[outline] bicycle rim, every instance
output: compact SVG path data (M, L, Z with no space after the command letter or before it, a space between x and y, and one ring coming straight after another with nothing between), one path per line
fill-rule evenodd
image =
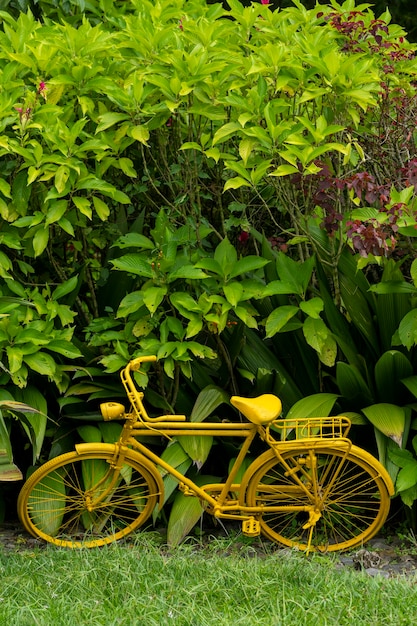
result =
M309 461L309 451L304 448L282 453L284 465L272 454L254 473L249 479L246 492L247 506L265 506L260 519L261 532L270 539L279 543L302 550L326 552L345 550L366 542L380 530L389 512L390 498L386 484L378 470L379 462L375 460L375 466L362 456L357 448L347 454L339 450L324 447L314 449L315 461ZM310 520L309 513L300 511L268 511L268 507L290 506L309 507L318 505L320 512L319 519L308 528L303 528ZM287 471L289 466L293 473Z
M18 499L18 514L23 525L28 532L35 536L59 546L75 548L102 546L122 538L141 526L150 516L158 500L158 489L157 484L149 470L143 467L133 459L127 456L116 480L109 462L114 456L111 452L97 450L80 454L74 451L60 456L46 463L33 473L23 487ZM111 484L111 488L104 498L99 499Z

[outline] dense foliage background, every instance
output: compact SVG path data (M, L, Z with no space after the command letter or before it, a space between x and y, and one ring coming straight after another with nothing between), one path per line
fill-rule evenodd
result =
M381 14L351 0L308 7L296 0L280 11L277 3L207 3L201 0L39 2L2 2L0 41L0 301L1 405L0 434L3 477L18 478L20 468L70 449L76 440L113 440L118 432L99 421L98 402L122 396L117 372L133 355L158 354L157 369L137 377L152 412L169 411L207 417L211 411L237 419L227 401L229 393L254 395L271 390L282 397L285 415L349 414L357 443L374 452L387 467L413 519L417 490L417 451L416 420L417 264L415 260L417 161L416 157L416 50L386 10ZM178 442L174 451L183 468L219 469L219 459L231 458L236 450L219 442L203 450L191 447L185 451Z

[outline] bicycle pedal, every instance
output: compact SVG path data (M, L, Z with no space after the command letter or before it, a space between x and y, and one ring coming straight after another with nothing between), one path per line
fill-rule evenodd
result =
M258 520L251 518L253 519L244 520L242 523L242 531L243 535L250 537L252 537L259 536L261 531L260 528L260 523Z

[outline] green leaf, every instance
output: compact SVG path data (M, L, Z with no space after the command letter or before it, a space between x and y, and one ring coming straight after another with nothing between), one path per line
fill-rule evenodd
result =
M227 180L225 184L224 183L223 191L226 191L230 189L234 189L235 190L241 188L242 186L246 186L250 187L253 185L246 180L239 176L237 176Z
M223 277L228 277L233 272L237 262L237 255L236 251L234 247L226 237L221 242L216 248L214 254L214 260L218 263L221 268L222 273Z
M370 286L369 291L379 294L413 294L417 293L417 288L409 283L405 281L395 280L389 280L391 281L386 281Z
M329 416L335 403L339 396L335 394L327 393L317 393L319 394L314 394L301 399L294 404L289 411L285 419L305 418L312 417L325 417Z
M52 202L47 214L45 222L46 226L59 221L64 215L67 209L68 204L67 200L61 200L54 202Z
M148 147L148 141L150 136L150 132L148 128L146 126L139 125L135 126L134 126L129 129L129 133L134 139L143 144Z
M357 367L353 365L342 362L338 362L336 368L336 379L338 387L342 396L350 400L354 400L356 404L360 403L362 406L372 402L372 394L365 380Z
M240 282L234 282L229 284L222 287L227 300L230 304L235 307L240 301L242 297L243 293L243 288Z
M72 292L76 289L78 282L78 275L77 275L67 280L57 287L52 293L52 299L57 300Z
M202 507L199 498L187 496L179 492L175 498L168 523L167 536L168 545L173 546L178 545L191 530L202 516ZM193 480L200 486L217 482L219 478L210 476L200 476Z
M414 459L402 468L398 474L395 486L398 492L404 491L410 488L415 486L417 483L417 461Z
M58 340L53 340L48 343L47 349L72 359L81 357L83 356L79 349L75 345L69 341L56 339Z
M363 412L367 418L378 430L391 439L401 447L406 421L406 414L405 409L399 406L387 403L378 403L362 409Z
M409 377L413 374L413 366L404 354L395 350L389 350L380 357L375 365L374 373L376 386L378 393L379 399L384 402L401 403L403 391L399 385L400 380Z
M96 196L93 196L93 202L95 210L98 216L102 221L106 221L110 214L110 210L107 204L102 200Z
M143 259L139 254L132 253L121 257L119 259L111 260L112 264L116 270L125 271L129 273L149 278L151 278L153 275L151 264Z
M77 431L84 442L91 443L102 442L102 436L101 432L99 428L91 425L78 426Z
M246 273L252 272L263 267L269 263L270 261L261 257L249 255L238 260L234 265L232 271L230 271L229 276L231 278L242 275Z
M37 528L50 536L55 536L61 526L65 510L66 498L66 491L65 482L63 479L65 470L62 467L45 476L33 489L30 494L28 502L31 512L31 517ZM44 494L53 493L54 507L51 508L49 498Z
M35 257L40 256L47 246L49 239L49 228L40 228L37 229L33 238L32 243L34 249L34 253Z
M299 173L299 169L296 166L288 164L282 164L275 170L269 173L269 176L281 177L296 173Z
M22 473L18 467L13 463L2 463L1 451L0 449L0 482L6 482L19 481L23 479Z
M116 318L122 317L126 317L130 314L135 312L140 309L143 305L144 291L134 291L123 298L121 302L117 311Z
M131 247L138 247L142 249L152 250L155 248L155 244L152 240L145 236L141 234L132 232L122 236L117 239L113 246L114 247L122 248Z
M167 287L160 287L154 286L146 288L143 292L143 302L152 315L153 315L163 300L167 292Z
M33 370L40 374L53 378L55 374L56 368L56 364L53 358L49 355L43 352L39 352L31 355L24 355L23 359L26 364Z
M201 269L196 267L192 265L182 265L168 274L167 282L170 283L178 279L191 279L197 280L203 279L209 276Z
M298 306L287 305L283 305L274 310L268 317L266 321L265 327L266 333L266 338L272 337L277 333L284 328L284 327L294 316L298 314L299 310Z
M398 331L399 338L402 344L409 350L417 344L417 309L413 309L407 313L401 321L399 326Z
M3 418L1 411L0 412L0 449L4 454L8 463L12 462L13 458L12 448L9 433Z
M287 295L297 293L295 289L293 284L290 284L280 280L275 280L268 283L264 289L263 292L264 297L268 296L277 295Z
M337 345L332 334L323 321L319 318L308 317L303 324L303 333L307 342L318 354L321 362L330 367L334 366L337 354Z
M320 314L324 308L324 304L322 299L318 297L314 297L309 300L300 302L300 309L307 315L312 318L316 319L320 319Z
M107 112L99 116L98 120L98 124L95 133L97 134L109 128L119 122L124 121L129 119L129 115L127 114L115 112Z

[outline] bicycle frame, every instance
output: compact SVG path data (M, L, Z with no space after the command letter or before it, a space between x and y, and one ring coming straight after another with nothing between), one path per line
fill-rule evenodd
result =
M321 437L298 439L291 441L280 441L271 436L270 425L266 426L249 422L244 423L214 422L192 423L183 421L184 415L170 415L165 422L163 417L149 418L142 403L142 395L134 388L129 369L124 368L122 378L132 404L133 411L125 415L125 423L119 441L116 445L115 463L114 468L122 466L124 456L133 449L144 459L153 464L153 468L160 467L178 481L180 490L187 495L195 496L207 504L207 509L215 518L236 519L249 523L249 527L254 526L253 534L258 534L253 518L263 512L264 506L245 506L241 486L245 481L245 476L239 484L233 482L257 434L267 445L293 478L296 485L288 494L289 500L294 494L294 489L303 491L310 501L310 505L287 504L267 507L270 512L302 512L309 513L309 522L317 518L317 506L319 494L311 492L297 475L297 471L302 471L301 465L291 468L283 458L281 453L302 446L306 448L306 455L310 455L310 471L314 471L314 445L327 446L333 449L338 446L347 456L351 446L350 440L344 437L332 437L325 440ZM201 487L153 452L138 440L143 435L169 438L187 436L214 436L243 438L243 442L239 453L224 483L206 485ZM256 458L247 470L248 475L252 474L258 461ZM230 493L238 493L240 498L230 500ZM100 500L105 498L108 494L100 494ZM217 492L215 498L210 492Z

